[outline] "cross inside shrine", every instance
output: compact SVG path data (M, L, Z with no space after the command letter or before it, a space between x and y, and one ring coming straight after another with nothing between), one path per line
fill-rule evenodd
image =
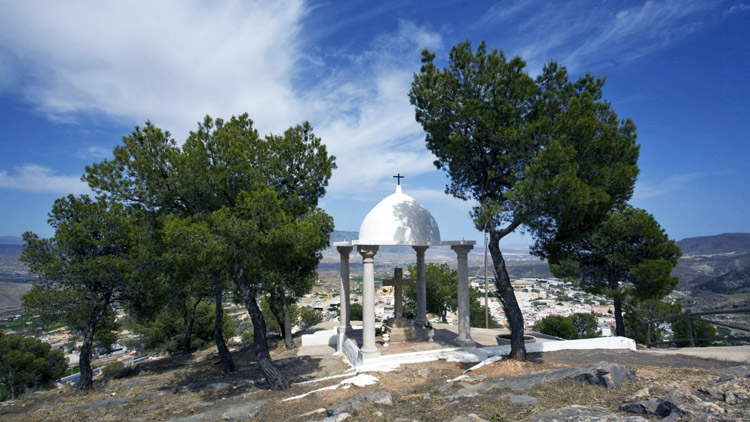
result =
M394 278L382 281L384 286L390 286L394 287L394 325L399 326L406 322L403 318L403 286L412 284L414 280L403 278L403 268L396 267L394 270Z

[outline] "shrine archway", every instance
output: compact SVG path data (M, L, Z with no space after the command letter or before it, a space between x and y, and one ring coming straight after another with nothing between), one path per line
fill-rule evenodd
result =
M375 317L374 262L380 246L411 246L416 254L417 283L417 312L415 323L422 324L427 323L425 265L425 251L432 246L449 246L455 251L457 259L458 291L458 336L454 341L461 346L469 346L474 344L470 334L470 314L468 268L468 253L475 246L475 241L442 241L437 223L428 210L412 197L401 192L400 177L394 193L383 199L367 214L361 225L358 239L350 242L339 242L333 243L340 254L341 264L341 285L339 343L340 353L347 328L351 330L350 317L350 298L349 257L355 246L362 257L363 267L362 303L363 309L362 346L360 350L362 359L380 356L375 339Z

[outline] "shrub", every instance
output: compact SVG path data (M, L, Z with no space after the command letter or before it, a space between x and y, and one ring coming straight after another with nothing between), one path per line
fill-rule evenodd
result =
M630 297L623 304L623 316L626 335L641 344L646 344L646 334L648 329L646 321L661 318L680 313L682 309L681 305L677 303L673 304L657 299L640 300ZM666 324L652 324L650 331L650 341L655 342L662 341L664 337Z
M536 323L533 328L536 331L541 333L566 339L575 339L576 331L575 327L569 318L557 315L549 315Z
M305 330L321 322L322 320L322 316L320 312L312 308L305 306L298 307L299 319L299 324L300 330Z
M5 335L0 329L0 401L16 397L28 389L48 388L54 385L55 380L61 377L67 368L67 362L62 352L58 350L52 350L50 345L33 338L26 338L15 335Z
M705 338L708 340L695 340L695 345L700 347L709 346L716 337L716 330L714 326L709 323L703 321L693 320L693 338ZM690 336L688 331L687 318L679 318L672 321L673 338L689 338ZM689 340L685 341L677 342L678 347L689 347Z
M151 351L167 351L171 353L183 351L185 327L182 315L178 309L165 308L153 319L134 324L134 332L140 335L143 349ZM196 307L195 318L191 335L191 348L190 352L210 346L214 341L215 306L211 303L203 301ZM222 330L225 338L230 338L235 335L234 325L227 313L224 313Z
M598 323L596 317L590 313L576 313L568 317L572 323L575 329L575 339L594 338L601 336L601 332L598 328Z
M125 366L123 362L117 361L109 364L102 368L102 377L107 378L117 379L126 378L135 375L139 372L138 367L134 365L129 366Z
M352 303L350 306L350 320L353 321L362 321L363 315L363 309L361 304L357 303Z
M114 362L110 363L105 366L101 369L102 376L107 377L111 377L120 371L124 369L124 364L118 360Z

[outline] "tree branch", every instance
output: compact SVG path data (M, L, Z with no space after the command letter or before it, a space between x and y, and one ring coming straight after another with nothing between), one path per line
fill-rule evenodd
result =
M498 231L498 239L500 239L504 237L512 232L521 225L521 221L517 218L513 218L515 219L506 227Z

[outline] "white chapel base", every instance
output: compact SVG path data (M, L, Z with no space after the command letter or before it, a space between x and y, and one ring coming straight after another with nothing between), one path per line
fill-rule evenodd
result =
M438 349L416 352L369 357L363 356L351 339L345 339L343 343L343 353L347 361L358 371L379 371L386 372L394 370L401 365L433 361L442 359L451 362L475 363L483 361L493 356L507 356L511 349L510 345L486 347L459 347ZM542 342L526 344L526 353L540 353L567 350L590 350L594 349L607 350L636 350L635 342L631 339L623 337L602 337L600 338Z

